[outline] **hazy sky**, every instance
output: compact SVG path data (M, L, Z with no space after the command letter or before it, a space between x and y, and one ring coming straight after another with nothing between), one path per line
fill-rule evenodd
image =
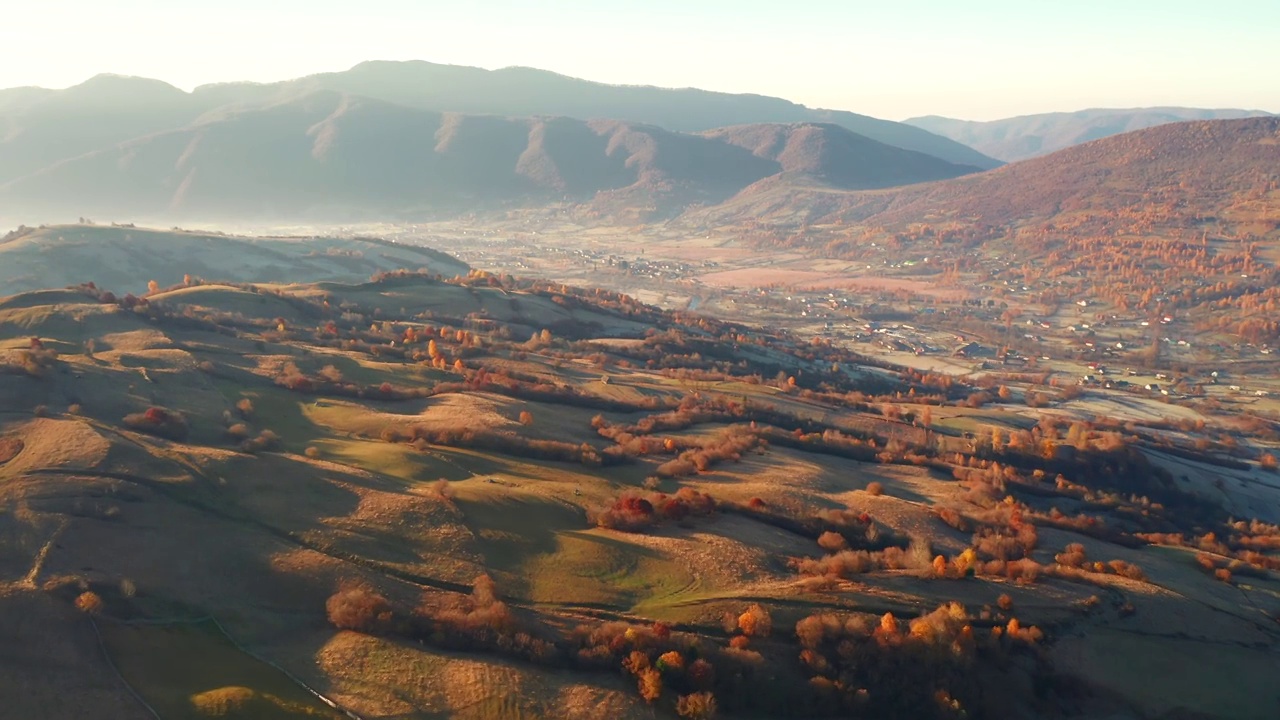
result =
M268 81L346 68L367 59L416 59L493 68L520 64L604 82L700 88L781 96L811 106L844 109L892 119L928 113L975 119L1088 107L1171 105L1250 108L1280 112L1279 0L727 0L454 0L34 0L0 0L0 86L67 87L101 72L157 77L185 89L209 82L246 79Z

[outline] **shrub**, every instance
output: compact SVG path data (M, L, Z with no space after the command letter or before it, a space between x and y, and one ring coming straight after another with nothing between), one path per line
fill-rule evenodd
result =
M715 501L707 494L688 488L681 488L674 496L663 493L652 493L645 495L632 491L624 492L608 509L594 513L594 522L601 527L629 532L638 532L661 521L677 521L692 516L705 516L715 511Z
M737 626L747 637L767 637L772 632L772 619L769 613L758 604L753 604L737 618Z
M717 706L714 696L709 692L698 692L680 696L677 702L677 714L685 720L711 720L716 716Z
M392 608L387 599L369 587L361 585L353 585L338 589L326 602L326 609L329 622L339 629L368 633L381 632L386 630L392 620Z
M1079 543L1072 543L1067 545L1064 552L1056 555L1054 560L1060 565L1076 568L1082 567L1086 559L1085 547Z
M188 433L188 427L186 419L180 414L160 407L152 407L143 413L135 413L127 415L123 418L123 424L131 429L176 441L181 441L185 439Z
M956 509L949 507L941 507L935 509L935 515L945 524L961 532L972 532L973 528L972 523Z
M105 605L102 599L97 593L91 591L87 591L80 594L74 601L75 607L79 610L90 615L99 615L104 610Z
M847 549L848 545L847 541L844 536L839 533L830 531L825 531L817 538L817 544L823 549L832 553Z
M884 490L883 484L877 481L873 481L867 485L866 490L867 493L873 496L879 496L883 494Z
M278 447L280 439L277 434L270 430L263 430L256 437L244 440L240 445L240 449L245 452L254 453L272 450Z

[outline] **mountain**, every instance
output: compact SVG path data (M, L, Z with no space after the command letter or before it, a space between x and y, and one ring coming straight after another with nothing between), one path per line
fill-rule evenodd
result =
M302 238L255 238L175 230L163 231L129 227L78 225L22 229L0 239L0 296L46 288L65 287L90 282L117 292L143 292L152 279L165 286L177 283L186 275L239 282L265 282L334 280L357 283L379 272L403 269L422 270L447 277L466 274L470 267L453 257L431 249L368 239Z
M220 106L182 128L161 131L61 161L0 185L0 205L58 216L98 216L207 220L232 216L257 219L366 217L375 213L408 216L573 200L588 201L605 192L612 211L637 208L668 215L692 204L716 204L764 178L791 171L843 188L873 188L961 175L978 169L878 143L833 125L803 125L736 128L703 135L676 133L658 127L613 120L582 121L563 118L516 118L436 112L321 89L271 104ZM770 136L793 151L774 156L742 138Z
M562 116L588 120L606 118L659 126L672 131L699 132L732 125L813 122L831 123L886 144L939 157L948 162L988 169L1001 163L959 143L909 125L843 111L812 109L783 99L751 94L732 94L693 89L608 85L530 68L515 67L493 70L416 61L400 62L379 61L362 63L346 71L320 74L273 84L232 83L197 87L192 96L208 104L269 102L323 89L375 98L406 106L444 112L514 116Z
M1141 226L1149 233L1156 228L1188 228L1204 223L1252 222L1255 216L1246 209L1274 195L1280 179L1280 117L1255 118L1168 124L1098 140L976 176L918 186L890 194L865 195L845 210L845 218L892 226L936 218L971 227L1007 228L1037 223L1055 225L1069 222L1078 229L1107 225L1112 231ZM1277 227L1259 227L1260 234L1272 234Z
M763 222L781 227L803 224L871 227L888 233L912 226L940 228L939 235L975 241L1005 238L1020 228L1035 227L1080 235L1086 232L1152 234L1189 232L1193 228L1212 227L1228 235L1273 236L1280 225L1276 189L1280 182L1280 116L1228 120L1175 123L1105 138L979 174L885 190L851 191L794 183L739 195L718 206L688 211L681 222L707 226Z
M188 124L208 109L187 93L156 80L108 75L100 75L76 86L57 91L34 88L18 88L0 91L0 184L39 170L51 164L137 138Z
M938 116L926 116L907 119L906 123L955 140L992 157L1011 162L1046 154L1075 145L1109 136L1180 121L1227 119L1269 116L1265 112L1254 110L1159 107L1127 109L1088 109L1079 111L1029 115L984 122L960 120Z
M902 150L854 133L839 125L828 123L797 123L788 125L770 124L737 126L709 131L702 135L749 150L756 156L775 162L785 176L808 178L836 188L861 189L903 185L954 177L958 175L956 166L924 153Z

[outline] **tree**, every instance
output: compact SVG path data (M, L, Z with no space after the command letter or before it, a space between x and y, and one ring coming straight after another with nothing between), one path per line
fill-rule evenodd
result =
M370 588L362 586L349 586L340 589L330 597L326 603L327 616L332 625L340 629L364 632L371 632L391 621L391 606L387 599Z
M770 634L772 627L772 619L767 611L757 604L752 604L738 618L737 625L747 637L766 637Z
M105 605L102 599L97 593L91 591L87 591L80 594L75 601L75 608L90 615L99 615L103 610Z
M677 700L677 714L685 720L711 720L716 716L717 706L714 696L709 692L699 692L682 696Z
M528 426L532 425L533 421L533 416L529 411L525 410L519 414L519 422L523 425Z
M821 534L817 540L817 544L823 549L832 553L847 549L847 542L843 535L832 531L826 531Z
M656 669L651 667L640 672L638 676L638 687L640 694L647 702L652 703L660 697L662 688L662 681L660 672Z
M159 284L156 280L152 280L148 282L148 294L154 294L159 292L160 288Z

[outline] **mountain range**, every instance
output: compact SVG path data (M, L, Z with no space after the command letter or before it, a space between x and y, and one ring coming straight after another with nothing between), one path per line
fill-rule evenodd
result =
M1127 109L1096 109L1028 115L989 121L967 121L933 115L906 119L906 123L955 140L990 156L1008 162L1012 162L1051 153L1068 147L1114 135L1175 122L1263 117L1270 114L1259 110L1223 109L1205 109L1178 107L1156 107Z
M93 217L161 222L216 222L223 219L344 221L373 218L425 219L455 213L563 204L586 208L591 216L646 222L692 212L704 221L726 222L771 217L786 224L832 217L855 221L897 208L926 213L979 187L981 197L964 201L991 210L1006 195L1023 212L1066 193L1094 193L1099 173L1133 174L1138 167L1118 167L1112 146L1078 145L1089 138L1125 133L1135 143L1191 143L1183 147L1153 145L1142 157L1162 161L1202 148L1184 129L1148 136L1132 130L1183 120L1258 115L1254 111L1184 109L1092 110L974 123L930 116L897 123L844 112L813 110L778 98L595 83L528 68L489 70L416 62L366 62L348 70L268 84L232 83L202 86L189 93L157 80L103 74L66 90L27 88L0 90L0 218L17 223ZM1010 168L961 142L1012 160L1070 146L1072 152L1038 164ZM1183 171L1203 175L1225 158L1196 156ZM1257 157L1240 157L1239 169L1257 170ZM1270 127L1226 123L1221 132Z
M599 198L610 207L638 208L650 215L668 215L689 205L719 202L772 175L844 189L866 189L956 177L992 166L994 162L955 143L905 125L847 114L822 115L770 98L598 85L545 73L476 71L477 83L463 83L472 70L419 63L375 63L336 73L271 85L219 85L186 93L158 81L104 75L63 91L21 88L0 93L0 207L62 219L86 215L173 220L215 220L225 217L339 219L366 214L404 216ZM533 92L545 83L569 83L579 91ZM735 125L708 131L701 127L724 118ZM786 122L741 124L762 117ZM677 129L648 124L656 118ZM970 161L960 165L938 155ZM577 119L607 113L604 119Z
M1229 236L1280 237L1280 217L1275 210L1280 188L1280 116L1168 124L1106 138L971 176L886 190L846 192L818 186L780 185L741 195L721 205L689 212L681 221L696 226L714 226L742 222L779 226L812 225L874 229L876 233L900 233L926 226L937 228L938 236L982 240L1010 237L1018 228L1033 227L1070 234L1086 232L1152 234L1156 229L1175 230L1212 226Z

